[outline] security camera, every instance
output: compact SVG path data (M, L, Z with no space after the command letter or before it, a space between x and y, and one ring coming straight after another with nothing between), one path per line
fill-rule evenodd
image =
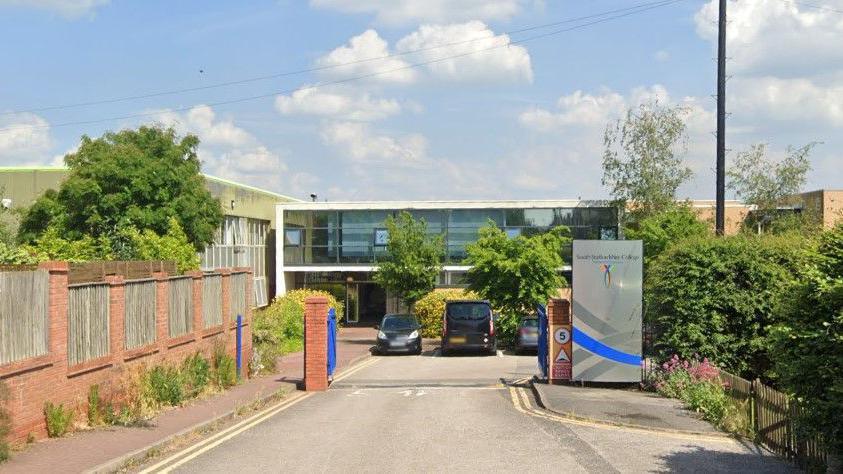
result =
M313 202L316 202L317 198L317 194L316 193L312 193L311 192L310 197Z

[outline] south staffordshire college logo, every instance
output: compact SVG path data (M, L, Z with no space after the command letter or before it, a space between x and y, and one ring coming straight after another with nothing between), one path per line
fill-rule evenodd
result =
M602 263L600 265L600 269L603 274L603 280L605 288L610 288L612 283L612 278L611 274L613 267L614 269L614 264Z

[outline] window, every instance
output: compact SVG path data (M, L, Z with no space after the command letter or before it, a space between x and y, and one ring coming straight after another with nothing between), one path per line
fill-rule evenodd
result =
M506 228L505 230L507 237L511 239L517 237L521 235L522 229L520 228Z
M374 246L385 246L388 244L389 234L387 229L380 228L374 230Z
M284 234L284 242L285 246L292 246L297 247L301 246L302 242L302 229L285 229Z
M617 227L604 227L606 226L600 228L600 240L617 240L618 236L617 235Z

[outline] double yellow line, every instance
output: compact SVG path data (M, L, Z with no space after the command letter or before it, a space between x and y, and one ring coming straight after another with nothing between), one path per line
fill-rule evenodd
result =
M627 425L590 421L568 417L543 410L533 407L526 389L519 387L510 386L509 390L512 402L516 410L526 415L564 424L614 430L642 433L658 436L689 440L700 440L734 443L737 441L726 435L711 435L682 432L674 432L662 430L635 427Z
M316 394L318 392L297 392L292 395L252 416L213 435L190 447L162 460L155 464L144 469L140 474L159 473L168 473L182 465L211 450L249 429L271 418L281 412ZM377 362L379 358L370 358L336 376L333 381L339 381L348 377L359 371L368 367Z

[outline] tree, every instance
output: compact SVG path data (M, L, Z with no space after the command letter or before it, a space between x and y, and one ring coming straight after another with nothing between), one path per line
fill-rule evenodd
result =
M626 239L635 240L643 240L645 271L656 258L672 245L687 239L706 236L710 234L710 230L708 224L700 220L691 208L687 205L679 205L644 218L633 227L626 227L625 232Z
M391 216L386 219L385 224L388 233L387 248L388 257L379 265L373 279L387 290L396 293L404 302L409 307L433 289L437 278L442 269L442 263L444 256L444 243L442 235L428 235L426 222L422 219L417 221L407 212L401 212L397 219Z
M765 144L753 144L748 150L738 153L734 161L734 165L728 170L729 188L735 191L736 195L746 203L756 206L753 222L760 230L783 217L787 221L790 214L778 212L780 207L796 204L795 195L799 193L806 180L806 176L810 169L809 154L817 143L813 142L798 148L787 147L785 158L777 162L768 158L766 154L767 148Z
M197 137L190 135L180 138L172 128L142 126L136 130L108 132L96 140L83 135L79 150L64 156L70 172L58 191L49 191L39 198L24 215L18 235L20 241L31 242L52 226L66 239L76 240L86 235L96 238L116 236L124 228L132 227L141 231L150 230L162 236L168 231L170 219L175 217L197 252L213 241L214 233L222 221L222 210L219 202L207 191L196 152L199 141Z
M655 102L628 109L625 117L607 125L604 135L603 174L602 183L606 186L622 211L630 211L632 219L639 219L673 206L678 188L692 177L692 171L681 162L686 146L686 128L684 120L685 109L678 107L664 107Z
M471 266L466 275L470 289L489 301L495 309L511 314L532 312L537 303L546 303L549 297L555 293L557 289L567 284L560 271L564 264L563 253L570 242L570 230L563 226L556 227L547 232L531 236L519 236L511 238L500 229L491 224L479 230L479 237L477 241L467 246L467 257L464 263Z

